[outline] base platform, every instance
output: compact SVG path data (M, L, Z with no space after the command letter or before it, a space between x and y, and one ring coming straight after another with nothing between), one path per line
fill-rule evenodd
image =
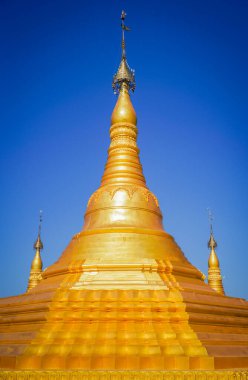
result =
M0 372L0 380L248 380L248 369L243 369L239 370L223 370L201 371L154 371L150 370L144 371L107 371L101 370L97 371L65 371L50 370L46 371L40 370L32 371L27 370L19 371L12 371L4 370Z

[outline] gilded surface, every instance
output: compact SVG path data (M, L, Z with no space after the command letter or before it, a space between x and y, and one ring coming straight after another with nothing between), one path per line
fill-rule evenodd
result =
M36 251L34 258L31 265L30 274L27 288L27 292L28 292L32 289L37 286L37 284L41 281L42 277L42 272L43 264L41 258L41 251L43 248L43 244L41 240L40 234L41 224L39 226L39 231L37 239L35 243L34 244L34 248ZM41 214L40 216L40 224L41 222Z
M2 301L2 317L0 325L0 362L2 368L31 369L30 376L59 376L67 378L66 370L108 370L117 372L76 372L69 376L82 376L116 378L127 376L134 379L150 376L180 378L184 376L194 376L194 372L155 372L119 372L115 370L182 370L210 370L221 368L236 368L247 367L248 349L247 341L248 309L246 302L221 296L204 283L201 272L190 264L172 237L163 230L162 216L157 199L146 186L136 144L136 124L131 125L134 120L133 108L125 111L124 121L117 106L118 112L110 132L117 142L114 149L110 149L101 185L88 202L83 230L75 236L58 261L43 272L41 281L24 298ZM128 90L120 90L117 103L128 108L131 103ZM135 148L123 146L123 136L128 134L135 144ZM56 369L63 372L38 372Z
M220 267L219 262L219 260L215 251L217 244L215 240L213 235L212 226L211 227L211 231L210 238L208 243L208 247L211 249L210 254L208 262L208 282L212 289L213 289L218 293L223 295L225 294L222 279Z
M162 214L156 197L147 187L141 164L136 140L137 136L136 114L131 102L129 91L133 86L134 77L120 71L114 84L119 96L112 115L110 133L110 146L101 185L91 197L88 203L82 231L75 235L59 259L42 273L42 279L26 294L0 300L0 367L7 369L18 369L20 372L2 371L0 375L2 379L117 379L244 379L248 373L240 368L248 368L248 302L238 298L226 297L204 282L202 273L189 262L171 235L163 231ZM212 271L219 269L216 265L211 265ZM236 373L232 368L241 369ZM226 372L219 369L231 369Z
M242 370L244 371L14 371L6 371L0 372L0 380L248 380L248 371Z

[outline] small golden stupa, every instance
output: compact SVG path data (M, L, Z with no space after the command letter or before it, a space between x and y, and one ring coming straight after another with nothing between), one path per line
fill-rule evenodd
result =
M57 262L42 272L42 278L23 295L0 299L0 379L92 379L96 380L191 379L222 379L247 378L248 359L248 302L243 299L225 296L223 290L213 286L213 267L209 273L209 284L205 283L202 273L188 261L174 239L163 229L162 216L156 196L148 189L143 173L136 141L137 135L137 120L129 92L135 89L134 72L129 68L126 57L124 33L128 29L124 23L125 15L123 11L122 16L122 54L121 63L113 81L114 90L119 94L111 119L110 136L111 140L106 164L100 187L90 197L87 207L82 231L75 235ZM213 257L214 246L212 241L210 263L217 260ZM42 243L35 246L39 256ZM35 270L42 268L38 265Z
M222 277L220 269L219 260L215 251L216 247L217 247L217 243L214 238L212 226L212 224L211 223L210 230L210 238L208 244L209 249L211 249L208 262L208 283L211 287L213 289L220 294L225 295L225 294L222 281Z
M37 240L34 242L35 255L31 265L30 274L28 283L27 292L28 292L32 289L37 286L37 284L41 281L42 277L42 271L43 265L41 257L41 250L43 250L43 244L41 240L41 235L40 237L41 230L42 214L40 210L40 221Z

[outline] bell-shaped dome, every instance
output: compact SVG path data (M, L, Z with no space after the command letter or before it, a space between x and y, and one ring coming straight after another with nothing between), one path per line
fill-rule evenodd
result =
M209 268L219 268L219 261L217 256L214 250L215 249L212 249L210 254L208 262Z
M111 120L111 124L113 125L117 123L128 123L136 125L137 121L136 113L131 102L130 97L127 86L124 82L120 91L118 99L112 114Z

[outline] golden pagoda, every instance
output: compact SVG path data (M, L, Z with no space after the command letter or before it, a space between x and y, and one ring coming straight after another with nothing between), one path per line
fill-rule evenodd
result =
M228 297L205 283L202 273L189 262L173 237L163 229L162 216L157 198L147 187L139 157L139 150L137 146L137 117L130 98L130 91L135 89L134 73L127 64L124 33L128 29L124 22L126 14L122 12L122 53L121 62L113 81L114 90L119 94L111 119L110 142L107 161L100 186L89 199L82 230L74 236L58 260L42 272L42 279L25 294L0 299L0 379L74 379L114 380L169 379L246 379L248 375L248 302L244 299Z

